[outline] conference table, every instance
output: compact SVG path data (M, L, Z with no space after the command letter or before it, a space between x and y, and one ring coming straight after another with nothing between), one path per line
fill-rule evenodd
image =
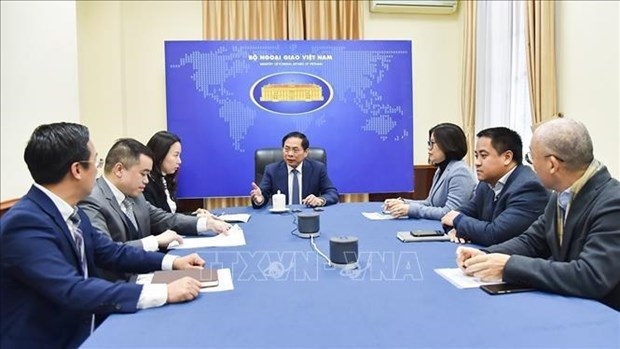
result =
M444 348L448 347L483 348L565 347L620 348L620 313L596 301L537 292L531 292L492 296L477 288L458 289L436 273L435 268L455 268L455 244L448 242L426 242L402 243L396 237L397 231L417 229L439 229L439 222L413 219L369 220L361 212L380 212L382 203L342 203L326 207L320 214L320 236L314 240L319 250L329 256L329 238L336 236L356 236L359 240L358 269L352 270L332 267L312 248L310 240L293 235L296 219L293 213L273 214L267 209L254 210L250 207L226 208L226 213L251 213L249 222L241 224L247 242L246 246L173 251L182 255L197 251L213 268L230 268L234 282L234 291L202 293L195 301L139 311L134 314L113 314L83 344L83 348L298 348L352 348L371 347ZM314 212L304 207L303 212Z

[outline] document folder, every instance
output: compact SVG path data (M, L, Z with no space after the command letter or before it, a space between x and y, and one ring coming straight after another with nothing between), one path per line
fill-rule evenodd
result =
M186 276L191 277L201 282L201 287L213 287L219 285L217 270L215 269L187 269L185 270L181 270L159 271L154 272L153 278L151 282L153 284L160 284L164 283L167 284L177 280Z

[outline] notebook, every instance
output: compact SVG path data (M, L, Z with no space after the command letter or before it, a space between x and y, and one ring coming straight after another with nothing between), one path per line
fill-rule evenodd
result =
M159 271L154 272L153 278L151 282L153 284L159 284L163 283L167 284L177 280L186 276L191 277L201 282L201 287L213 287L219 285L217 270L205 268L206 269L191 269L181 270Z

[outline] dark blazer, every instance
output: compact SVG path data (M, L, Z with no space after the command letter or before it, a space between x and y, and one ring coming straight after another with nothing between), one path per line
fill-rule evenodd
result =
M620 182L611 177L605 166L590 179L573 199L566 218L562 245L560 246L556 236L557 193L552 195L543 215L522 234L501 244L489 247L486 251L493 253L503 253L512 255L505 266L503 280L510 283L525 284L546 291L567 295L596 299L620 311Z
M97 277L96 267L140 273L150 272L161 269L163 254L146 252L133 247L116 244L106 236L95 231L86 215L80 211L81 222L79 226L83 234L89 277L85 280L73 238L61 214L48 196L35 186L2 217L0 231L1 260L0 289L0 348L77 348L90 333L91 314L124 313L135 313L142 285L109 282Z
M318 197L322 197L326 200L325 205L329 205L337 203L339 198L337 189L333 185L327 174L326 166L321 162L307 158L303 160L302 169L302 189L301 187L302 199L312 194ZM252 201L253 208L259 208L265 206L270 202L272 195L277 193L278 190L286 196L286 201L288 204L288 170L286 162L282 160L281 161L267 165L265 171L263 178L259 186L265 199L261 205L257 205Z
M144 190L143 194L146 200L154 206L159 208L167 212L172 212L167 200L165 189L164 185L162 181L162 177L154 174L155 178L149 178L149 181Z
M129 244L142 248L142 244L139 239L152 235L157 235L169 229L175 230L178 234L197 235L197 217L188 216L180 214L172 214L156 207L147 202L142 194L133 200L133 210L139 228L137 232L122 210L106 181L101 176L97 181L91 195L78 204L86 212L95 228L108 235L115 241Z
M474 196L468 203L457 209L461 213L454 221L454 226L457 231L457 235L478 245L487 246L505 241L522 233L542 214L549 198L549 193L542 185L530 167L519 164L508 178L496 201L494 201L494 193L487 183L480 182L477 186Z

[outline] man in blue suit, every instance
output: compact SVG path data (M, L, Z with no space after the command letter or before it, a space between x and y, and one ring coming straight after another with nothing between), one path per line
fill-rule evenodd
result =
M307 158L309 145L309 141L303 133L297 132L291 132L283 137L282 142L283 160L266 166L260 186L253 182L250 194L253 207L258 208L266 206L273 194L277 194L278 191L286 196L286 203L289 205L302 204L313 207L329 205L337 203L339 198L337 189L333 185L327 174L326 168L323 163Z
M477 176L480 181L471 200L459 208L447 213L441 220L444 225L455 228L448 232L453 242L465 242L469 241L478 245L487 246L505 241L520 234L536 220L543 212L549 197L547 190L542 186L532 169L522 164L523 154L521 137L514 131L504 127L497 127L483 130L478 133L475 154L475 164Z
M93 187L99 163L87 127L70 123L42 125L35 129L24 152L24 159L35 182L27 194L18 201L2 218L0 230L1 261L0 288L0 348L77 348L94 329L96 315L115 313L131 313L141 309L192 300L199 294L200 282L188 277L169 284L147 285L108 282L97 277L97 267L136 273L144 273L162 269L201 268L205 263L197 254L181 257L146 251L130 246L115 243L106 235L94 230L88 218L76 205L89 194Z

